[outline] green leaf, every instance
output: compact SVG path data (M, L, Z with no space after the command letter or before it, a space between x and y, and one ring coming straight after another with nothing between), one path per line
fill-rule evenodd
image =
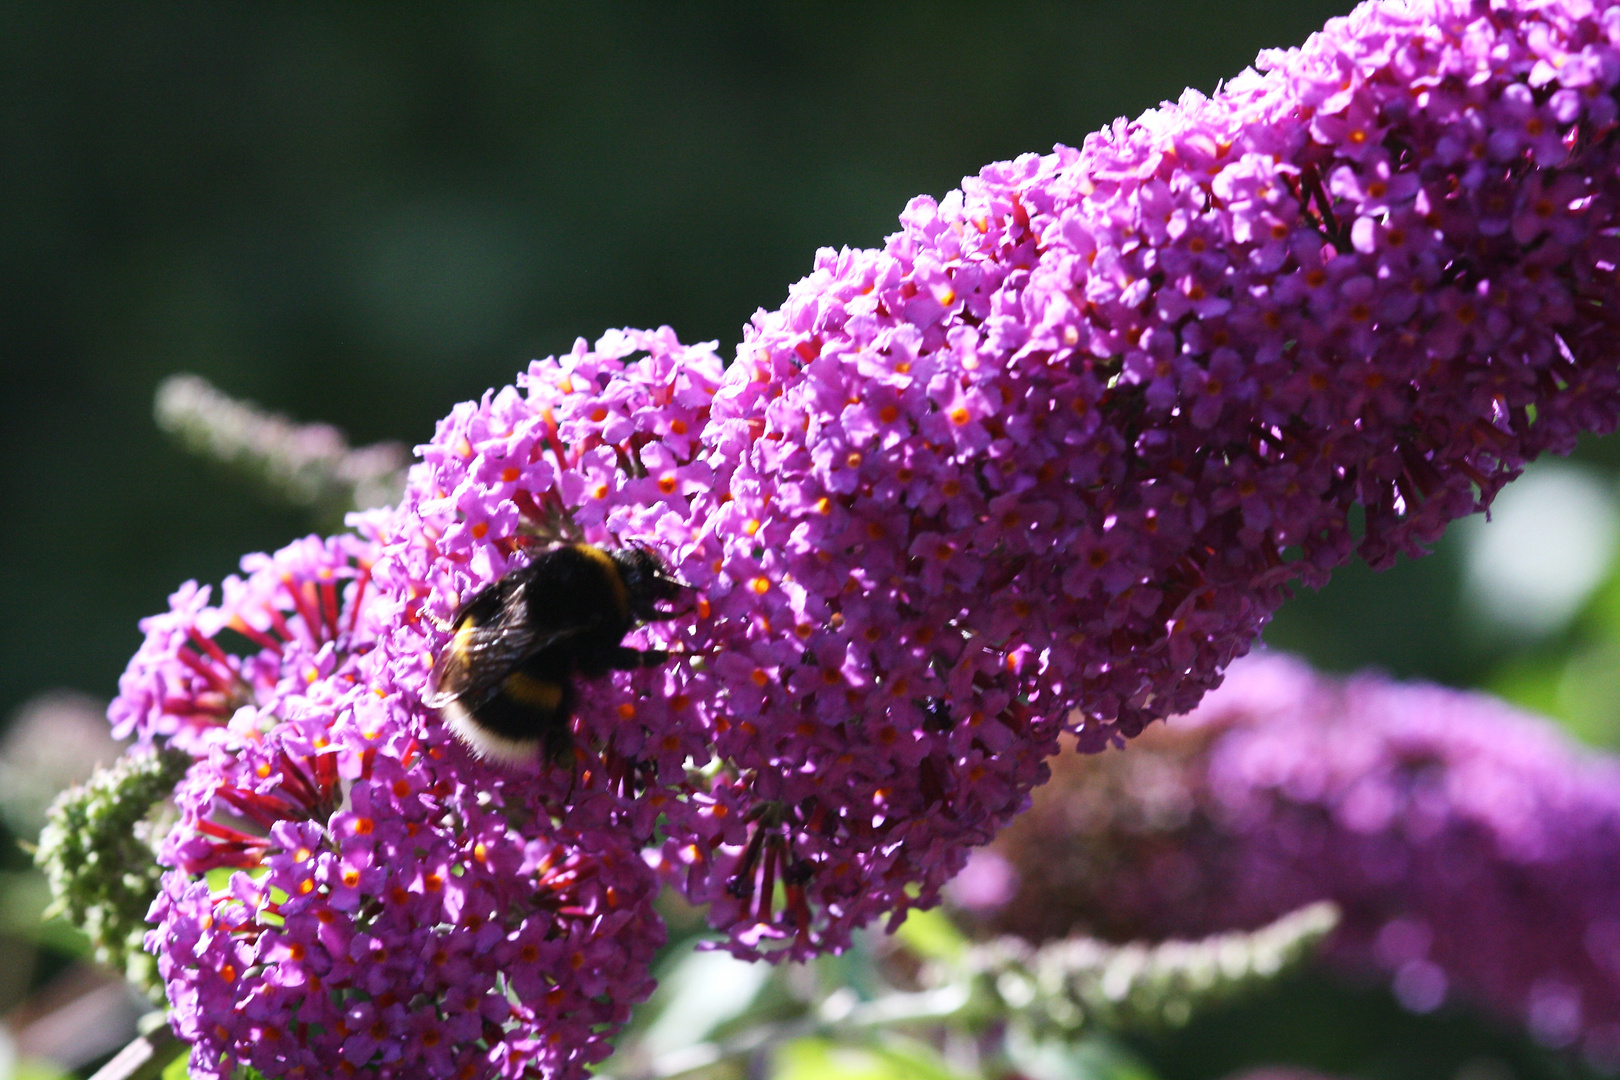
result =
M934 1048L924 1043L891 1034L874 1045L852 1045L822 1038L802 1038L783 1043L775 1052L772 1080L977 1080L949 1067Z
M930 1045L890 1033L880 1044L872 1048L872 1053L877 1057L898 1068L900 1075L918 1080L969 1080L967 1075L949 1067L934 1048Z
M968 949L968 941L940 908L926 910L911 910L903 923L895 932L895 937L907 948L924 959L947 961L959 960Z
M1009 1058L1020 1073L1032 1080L1157 1080L1151 1070L1117 1043L1105 1037L1093 1037L1071 1041L1060 1038L1038 1038L1017 1027L1010 1029L1004 1045Z
M804 1038L786 1042L776 1049L771 1080L910 1080L912 1074L892 1060L888 1060L868 1049L848 1046L817 1038Z
M71 1080L72 1074L63 1070L60 1066L53 1062L37 1059L23 1059L15 1064L9 1075L10 1080Z
M186 1045L182 1044L177 1054L165 1067L161 1075L161 1080L189 1080L188 1068L190 1048Z
M245 868L225 866L216 867L205 872L204 879L212 893L221 894L229 892L231 879L235 874L242 873L255 881L262 879L271 871L267 864Z
M738 1017L752 1005L773 970L770 964L745 962L721 951L695 951L680 961L668 974L660 977L659 988L649 1005L654 1017L639 1040L642 1050L655 1056L700 1043L722 1025Z

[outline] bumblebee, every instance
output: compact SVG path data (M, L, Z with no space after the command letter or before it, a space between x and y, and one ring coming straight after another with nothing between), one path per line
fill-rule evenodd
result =
M484 589L458 609L452 621L452 637L435 659L424 704L439 711L446 724L474 753L487 758L510 762L533 761L537 750L554 763L566 763L573 746L570 722L577 698L573 680L661 665L669 658L664 650L638 650L623 645L623 637L639 624L674 617L654 605L676 601L688 588L656 553L638 544L612 551L583 542L549 548Z

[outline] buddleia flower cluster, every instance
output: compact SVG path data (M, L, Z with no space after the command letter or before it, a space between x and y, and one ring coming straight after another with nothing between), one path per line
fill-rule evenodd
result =
M177 1030L195 1042L194 1068L212 1075L240 1059L273 1076L334 1061L377 1073L578 1076L649 984L644 962L662 931L645 904L660 881L706 907L719 944L743 957L801 958L846 946L854 928L933 903L967 857L1024 807L1066 730L1093 752L1197 703L1299 580L1317 586L1355 551L1379 566L1434 539L1449 520L1483 506L1531 457L1614 426L1620 399L1614 300L1620 9L1589 3L1435 2L1364 7L1226 84L1044 154L991 166L940 200L915 199L882 249L823 252L780 309L755 316L731 364L667 331L621 331L531 365L515 384L455 408L424 447L397 508L356 519L360 538L308 542L253 562L216 605L193 586L153 621L112 710L118 728L193 751L151 944L162 954ZM651 548L693 589L691 611L636 632L626 644L670 653L662 666L581 683L571 759L514 769L474 760L421 702L460 605L554 542Z
M1193 704L1255 636L1295 579L1317 585L1355 550L1378 566L1435 538L1449 520L1482 506L1530 457L1614 424L1615 103L1620 17L1583 3L1481 6L1452 2L1360 8L1293 52L1271 53L1211 99L1196 95L1064 149L993 166L941 200L915 199L883 250L824 252L781 309L756 316L729 368L660 335L624 334L531 367L519 384L449 417L408 485L392 591L413 596L396 677L419 684L455 607L522 557L523 537L569 516L592 543L648 542L704 597L698 613L651 635L677 657L660 672L620 678L593 717L623 794L662 815L660 868L698 901L741 956L839 948L854 925L931 901L966 853L1018 811L1065 728L1093 751ZM651 358L622 365L638 344Z
M1318 675L1293 659L1269 655L1248 658L1194 711L1118 754L1063 758L1030 812L1006 830L963 880L1003 879L997 894L982 889L975 905L981 927L1035 943L1085 931L1115 942L1184 938L1261 926L1305 903L1330 899L1343 914L1324 956L1336 968L1380 977L1409 1009L1427 1012L1456 999L1516 1021L1546 1045L1577 1048L1606 1072L1620 1063L1620 763L1576 748L1555 727L1485 696L1364 675L1346 681Z
M1033 654L996 648L946 619L966 602L932 556L920 582L905 550L911 518L900 501L887 513L888 543L877 519L854 516L811 478L776 469L781 485L736 476L757 423L731 396L747 390L706 348L684 349L667 332L611 334L594 348L533 364L518 386L451 414L414 471L376 572L388 596L399 597L398 626L385 644L397 685L421 689L458 605L520 561L550 520L565 520L593 544L644 543L663 553L699 597L694 615L644 631L647 642L674 654L661 669L585 686L578 742L586 758L582 768L515 777L478 765L489 786L519 785L533 798L625 827L655 849L659 870L701 903L739 955L807 955L846 944L850 931L874 917L928 901L973 844L986 841L1041 777L1061 721L1041 722L1013 690L1039 695ZM830 526L850 540L846 550L820 531ZM812 515L801 527L781 513ZM940 478L915 477L921 492Z

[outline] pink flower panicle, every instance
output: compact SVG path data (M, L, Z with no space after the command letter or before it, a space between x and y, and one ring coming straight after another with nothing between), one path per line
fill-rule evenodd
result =
M385 1076L579 1076L611 1050L611 1036L652 988L648 969L664 930L651 908L655 880L639 856L612 834L529 821L515 828L498 805L487 805L433 754L368 743L343 716L335 743L317 752L292 723L261 746L232 755L217 747L207 797L183 800L184 821L166 855L175 865L153 910L148 947L159 953L178 1033L193 1044L193 1073L228 1077L233 1064L249 1064L266 1075L338 1075L346 1067ZM223 891L196 875L221 862L257 871L234 874Z
M882 251L825 252L782 309L757 316L714 404L706 445L720 495L695 530L705 558L691 570L713 604L721 697L758 730L718 732L716 744L764 806L787 808L787 851L809 855L811 887L830 911L847 901L829 883L846 853L894 850L910 865L854 857L855 918L906 907L888 887L901 879L927 903L939 869L1018 810L1061 724L1092 751L1195 702L1256 636L1296 576L1316 586L1357 547L1377 566L1433 540L1449 520L1480 507L1537 452L1570 450L1579 431L1612 429L1620 402L1613 309L1617 199L1614 85L1620 74L1620 14L1586 5L1435 5L1364 6L1293 53L1273 53L1211 100L1197 96L1089 138L1082 148L993 166L941 201L916 199Z
M669 558L689 541L690 498L709 484L706 470L692 462L695 433L702 430L722 366L709 347L684 348L667 331L610 333L593 353L581 342L570 356L534 362L520 385L458 407L441 425L411 476L376 570L390 627L384 651L392 678L421 697L434 658L448 638L447 627L460 605L547 544L580 538L612 548L636 539ZM480 768L479 776L494 790L521 792L537 806L566 807L569 821L617 822L628 813L646 836L662 802L687 781L687 761L707 762L702 704L683 694L684 658L660 669L581 684L578 746L593 758L580 771ZM631 636L630 644L691 654L692 644L676 637L676 623L658 623ZM645 349L647 355L627 366L623 358ZM420 710L431 727L440 725L429 710ZM677 574L689 568L672 556Z
M966 854L1020 809L1066 725L1093 751L1195 702L1250 644L1297 577L1314 586L1356 549L1376 565L1433 540L1450 519L1478 508L1535 453L1569 450L1578 431L1612 428L1620 399L1612 317L1619 16L1585 3L1491 8L1453 1L1406 7L1366 5L1292 52L1271 53L1211 99L1196 94L1066 149L992 166L941 201L915 199L882 251L824 252L781 310L758 314L729 370L669 334L626 331L533 366L521 385L456 410L425 449L389 547L389 592L408 598L389 648L399 685L418 688L451 611L569 517L592 543L648 542L701 594L698 612L643 634L677 654L665 668L601 682L580 711L581 775L542 774L543 805L571 806L575 791L592 793L591 812L663 834L659 862L743 955L837 949L856 925L932 901Z
M633 829L645 844L662 832L658 864L731 935L728 946L745 955L780 952L801 956L846 943L849 932L870 918L931 900L974 843L986 842L1041 776L1043 752L1055 748L1056 722L1038 731L1004 685L1028 662L934 630L927 608L906 616L905 558L861 527L873 589L845 602L849 571L740 515L761 502L716 478L739 426L716 420L711 409L726 376L708 348L683 349L667 330L609 335L595 348L532 364L521 385L452 414L423 453L376 574L386 594L408 598L385 650L399 684L420 689L457 605L506 571L560 519L594 543L645 542L661 552L698 593L695 616L644 630L646 642L674 654L663 668L590 683L578 719L582 767L513 778L500 768L480 766L496 790L513 783L572 823L583 813ZM1040 694L1033 671L1023 672L1025 691Z
M724 946L743 956L806 956L843 947L856 927L936 901L942 883L1026 804L1065 728L1096 751L1194 704L1257 635L1296 577L1315 587L1356 550L1377 565L1432 541L1450 519L1482 507L1529 458L1614 426L1620 400L1615 299L1620 9L1586 1L1435 0L1361 7L1296 50L1269 54L1210 99L1196 94L1053 152L992 166L941 200L914 199L882 251L824 251L779 311L756 315L732 366L665 331L619 331L531 366L518 384L456 408L424 447L398 510L363 518L364 536L256 562L216 608L192 585L153 621L112 711L117 727L195 751L158 932L181 1026L215 1054L247 1055L257 1016L306 1049L386 1071L399 1062L577 1076L646 985L644 958L662 930L643 904L654 872L709 909ZM580 539L600 545L648 544L695 589L691 613L635 631L627 644L671 653L661 667L581 682L572 763L501 769L473 759L420 702L457 607L548 543ZM262 967L302 880L345 933L381 941L391 959L500 938L497 950L622 940L615 983L542 967L547 1011L470 958L483 1023L415 996L433 979L402 961L362 965L400 980L359 989L363 972L326 945L335 994L280 995ZM486 866L456 878L502 919L471 928L422 882L485 834ZM418 834L355 843L342 824L365 792ZM537 886L552 866L602 884L599 903ZM190 877L211 868L264 868L225 898ZM290 830L323 868L319 880L286 863ZM205 989L233 1018L212 1029L193 1008ZM239 658L214 642L229 624L259 649ZM352 894L337 869L351 852L368 861ZM413 1043L406 1016L442 1025Z
M722 424L760 426L733 436L731 464L714 463L746 518L759 515L798 579L807 553L823 557L829 597L858 558L898 558L911 592L973 599L933 621L1008 653L1027 647L1054 716L1075 708L1082 744L1091 750L1194 703L1232 657L1246 650L1295 577L1316 586L1356 548L1376 566L1434 540L1449 520L1478 508L1533 455L1571 449L1579 432L1614 427L1620 378L1614 364L1615 81L1620 77L1620 13L1584 3L1492 4L1363 5L1294 51L1269 53L1212 99L1197 95L1089 137L1082 147L991 166L940 201L915 199L883 251L825 252L782 309L757 316L715 411Z

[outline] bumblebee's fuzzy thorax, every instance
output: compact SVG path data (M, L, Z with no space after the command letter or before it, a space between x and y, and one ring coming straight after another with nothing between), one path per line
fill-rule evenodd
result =
M664 561L652 550L638 545L612 552L611 557L624 584L631 615L641 622L657 621L659 614L654 606L658 601L669 602L676 601L688 587L673 576Z
M571 721L576 700L575 677L596 678L615 670L634 670L663 663L669 655L661 650L639 651L622 645L624 636L638 624L671 616L658 612L657 603L676 600L686 588L653 550L638 545L612 551L581 543L550 548L485 588L460 608L452 622L452 635L435 660L424 704L439 711L447 726L478 756L509 762L533 761L538 752L554 763L568 763L573 744Z

